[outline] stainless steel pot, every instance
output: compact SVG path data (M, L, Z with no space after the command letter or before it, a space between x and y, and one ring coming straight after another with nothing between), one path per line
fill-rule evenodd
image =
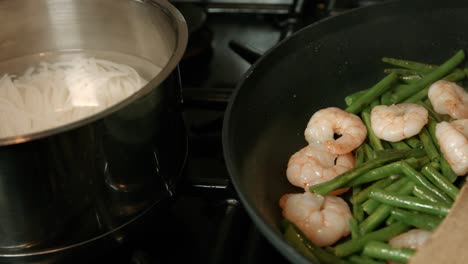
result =
M180 168L184 162L186 146L184 128L179 107L181 97L179 88L173 83L178 80L177 66L185 50L187 39L187 28L182 15L166 0L139 1L135 0L0 0L0 73L20 72L28 65L46 58L52 58L78 52L97 56L131 65L151 81L135 94L116 105L86 119L36 133L0 139L0 257L9 258L40 255L72 248L112 233L138 218L158 203L170 196L176 184ZM151 65L161 67L162 71L156 75Z

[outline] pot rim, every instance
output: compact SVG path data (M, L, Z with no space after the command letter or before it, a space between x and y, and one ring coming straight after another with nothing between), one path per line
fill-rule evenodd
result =
M184 17L178 9L168 1L162 0L127 0L141 3L156 8L160 8L165 14L169 16L173 25L176 35L176 46L174 51L167 63L161 71L144 86L130 96L108 108L90 116L68 123L36 132L0 138L0 147L33 141L69 131L86 125L110 115L124 108L135 101L150 93L152 90L157 88L177 67L182 58L188 43L188 31L187 24Z

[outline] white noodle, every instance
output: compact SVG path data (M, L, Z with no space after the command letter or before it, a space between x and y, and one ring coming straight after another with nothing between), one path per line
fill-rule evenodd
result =
M53 63L41 62L35 67L28 68L23 75L17 77L13 75L5 74L0 77L0 137L5 137L36 132L78 120L96 113L115 104L131 95L147 83L132 67L101 59L77 57L67 61L62 61Z

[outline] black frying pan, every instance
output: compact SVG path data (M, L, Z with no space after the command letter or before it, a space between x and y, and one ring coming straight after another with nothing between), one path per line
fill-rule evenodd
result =
M344 107L344 97L354 91L370 87L384 76L383 71L384 65L379 60L384 56L398 57L439 64L454 54L457 49L468 51L468 1L461 0L439 1L417 0L400 0L355 10L312 25L298 32L272 49L251 67L239 84L226 112L223 131L223 144L226 163L234 185L250 216L269 241L292 262L302 263L308 261L289 246L280 233L281 212L277 202L282 194L289 192L299 192L303 190L291 186L285 176L286 164L292 154L307 144L303 135L307 122L313 113L319 109L330 106Z

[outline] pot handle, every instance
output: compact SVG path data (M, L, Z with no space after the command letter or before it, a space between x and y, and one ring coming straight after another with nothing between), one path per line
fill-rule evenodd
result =
M249 46L241 43L235 40L231 40L230 42L229 40L229 46L232 51L233 51L246 61L251 64L253 64L263 55L260 51Z

